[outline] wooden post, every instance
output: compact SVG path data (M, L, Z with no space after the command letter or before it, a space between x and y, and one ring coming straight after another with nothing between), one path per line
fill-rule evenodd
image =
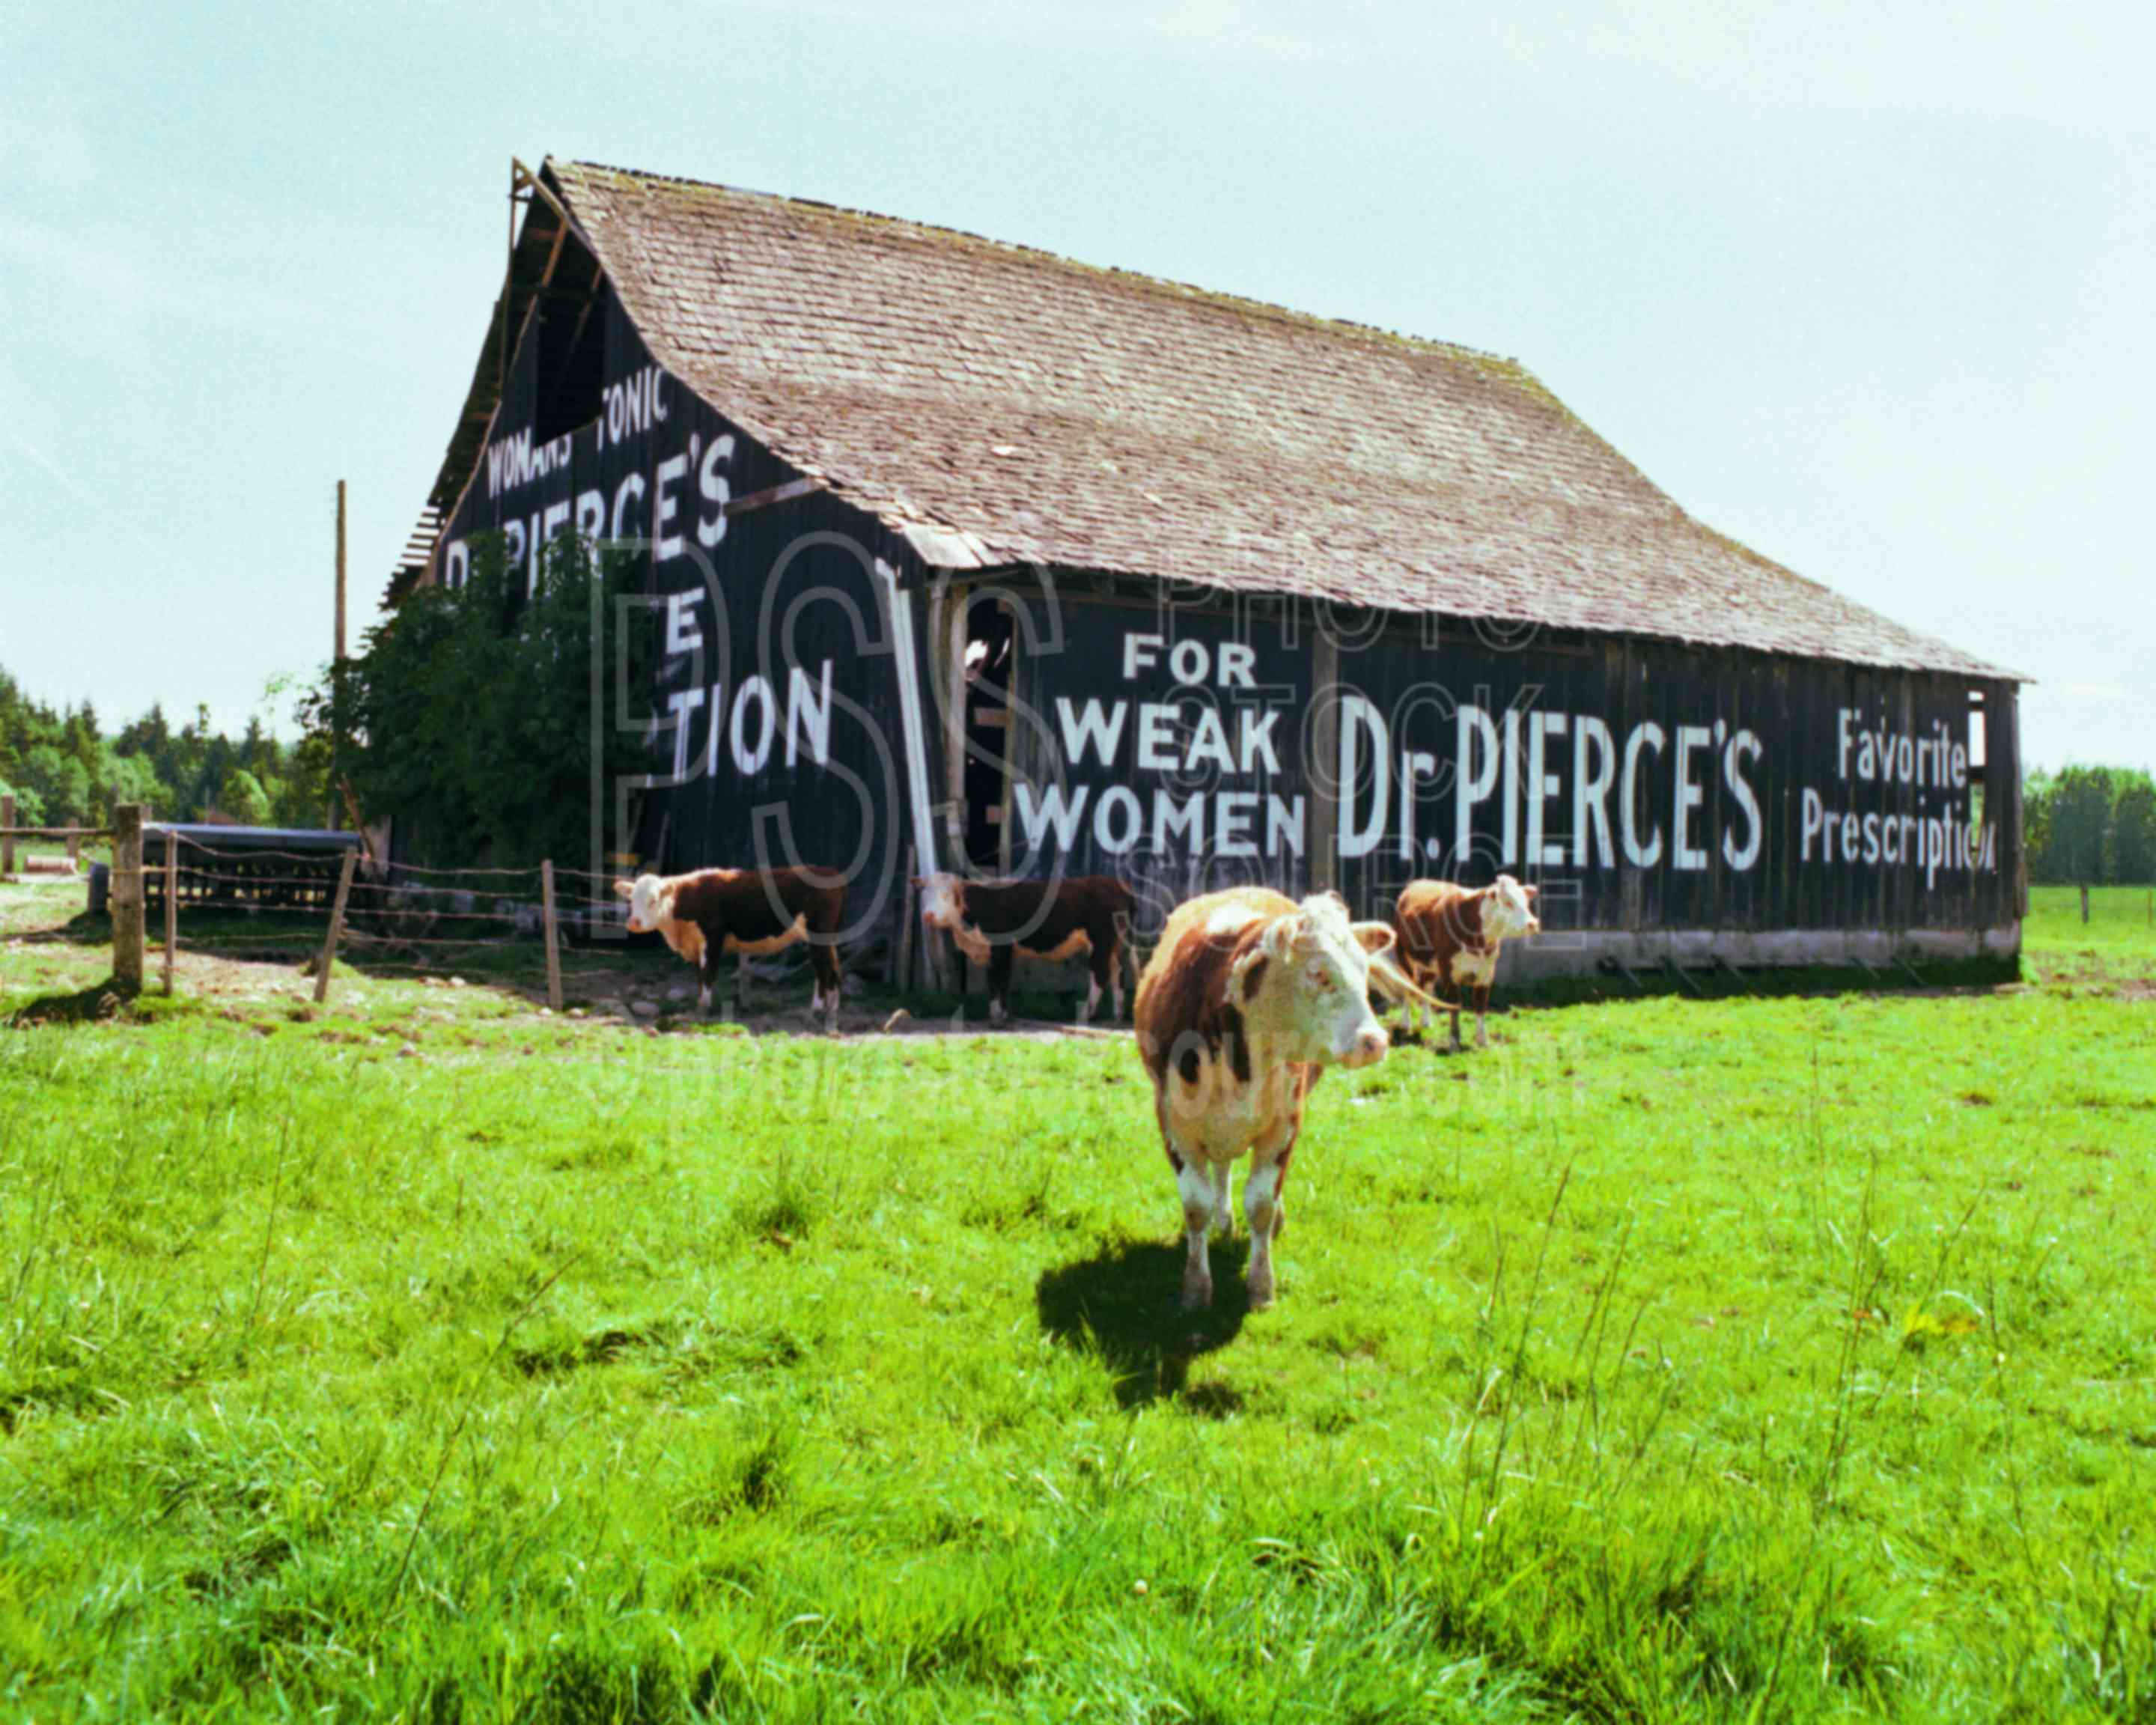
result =
M139 993L143 980L145 925L142 831L146 812L144 805L132 803L118 805L115 810L115 842L109 891L114 952L113 979L116 988L128 994Z
M911 884L916 855L909 845L906 855L906 875L900 895L899 924L893 943L894 960L892 981L901 993L914 992L915 982L912 969L915 912L914 889Z
M164 995L170 998L174 991L174 972L177 932L177 914L178 896L177 860L178 843L177 834L168 826L165 834L162 982Z
M542 879L548 1003L553 1012L561 1013L563 1005L553 865L550 858L542 861Z
M336 612L335 615L333 664L341 664L346 657L346 631L347 562L346 552L346 482L341 478L336 484L335 580Z
M342 765L341 688L336 678L346 659L346 483L341 478L337 481L335 554L335 606L332 667L331 747L331 780ZM333 831L338 828L338 801L334 781L328 792L323 826Z
M1313 632L1312 662L1312 699L1316 704L1310 731L1312 758L1304 763L1304 772L1312 790L1312 834L1306 886L1312 893L1334 888L1337 877L1337 839L1340 701L1338 687L1338 649L1329 614L1321 614L1313 606L1310 620ZM1293 882L1284 879L1275 883L1284 893L1295 894Z
M13 833L16 818L16 799L12 793L0 796L0 875L12 875L14 870L14 843Z
M332 966L341 935L357 854L356 847L345 850L326 936L319 965L314 998L317 1004L324 1004L327 997Z
M66 853L70 872L80 873L80 830L78 824L71 824L68 830L66 840Z
M2081 919L2085 927L2091 920L2090 899L2090 888L2085 884L2079 888Z

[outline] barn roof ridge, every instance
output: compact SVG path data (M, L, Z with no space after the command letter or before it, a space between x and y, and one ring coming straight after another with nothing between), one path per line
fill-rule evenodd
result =
M860 206L684 175L659 173L617 164L548 157L547 167L602 172L635 182L657 183L773 203L867 222L916 229L1079 270L1166 290L1188 300L1217 301L1248 312L1281 318L1292 323L1432 350L1468 360L1519 370L1532 378L1532 371L1519 358L1447 339L1425 336L1357 319L1306 311L1273 300L1207 286L1180 278L1116 264L1101 264L1050 247L1004 239L971 229Z
M2026 679L1888 619L1697 521L1516 359L901 217L703 180L548 157L542 171L656 360L776 454L906 538L932 569L1034 564L1455 616L2010 680Z

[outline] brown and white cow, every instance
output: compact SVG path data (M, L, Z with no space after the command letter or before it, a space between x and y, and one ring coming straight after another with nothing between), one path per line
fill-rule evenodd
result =
M1370 987L1403 999L1418 993L1388 957L1395 933L1383 922L1352 922L1345 902L1329 892L1297 902L1265 889L1244 888L1193 899L1173 913L1138 983L1135 1014L1138 1050L1154 1085L1158 1122L1181 1195L1187 1243L1181 1301L1187 1311L1209 1307L1213 1295L1206 1240L1209 1230L1232 1231L1229 1192L1232 1165L1247 1149L1252 1158L1242 1197L1251 1240L1246 1279L1251 1308L1267 1307L1275 1295L1270 1245L1284 1223L1283 1185L1311 1090L1324 1065L1366 1066L1385 1057L1389 1039L1369 1006Z
M1087 994L1076 1020L1086 1024L1097 1010L1105 988L1111 993L1111 1016L1123 1015L1124 968L1134 901L1128 885L1112 877L1096 876L1046 880L970 880L946 872L916 879L924 924L948 931L966 957L988 971L991 1021L1004 1020L1016 956L1055 961L1088 954L1091 974Z
M1394 917L1399 962L1419 985L1435 988L1458 1000L1471 989L1477 1017L1476 1046L1487 1047L1486 1011L1502 941L1538 934L1541 926L1536 906L1539 888L1522 884L1511 875L1500 875L1491 886L1473 891L1451 883L1430 880L1412 881L1397 899ZM1451 1009L1451 1048L1460 1050L1460 1005ZM1420 1007L1410 1000L1405 1010L1409 1029L1419 1029Z
M708 869L670 878L649 875L614 881L615 894L629 902L631 932L657 932L676 953L697 968L700 1010L709 1012L721 955L739 955L734 999L737 1012L746 1008L748 960L780 951L798 941L808 941L815 983L809 1012L825 1015L828 1028L835 1029L841 995L841 970L834 938L843 920L844 887L840 877L814 869L790 867L767 869Z

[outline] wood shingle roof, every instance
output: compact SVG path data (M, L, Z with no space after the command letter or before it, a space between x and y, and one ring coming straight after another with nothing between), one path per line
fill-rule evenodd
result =
M907 536L932 567L966 568L1031 562L1520 624L1645 635L1810 657L1993 677L2013 675L1888 619L1695 521L1513 360L1313 316L904 220L587 163L549 161L546 172L657 360L774 452Z

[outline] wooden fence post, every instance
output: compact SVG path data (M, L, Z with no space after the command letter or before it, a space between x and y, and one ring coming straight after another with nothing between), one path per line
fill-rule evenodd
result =
M70 824L66 838L66 853L70 872L80 873L80 830L79 824Z
M2089 923L2091 916L2090 905L2090 888L2085 884L2079 888L2080 900L2081 920L2085 926Z
M13 875L14 869L14 843L13 830L16 818L16 799L11 793L0 797L0 875Z
M549 858L542 862L542 879L548 1003L551 1009L559 1014L563 1005L553 864Z
M115 810L115 842L110 877L110 901L114 952L112 980L118 989L128 994L139 993L143 978L145 925L142 831L146 811L143 804L132 803L118 805Z
M162 976L163 993L168 998L173 994L175 957L177 945L178 894L177 861L178 839L175 831L167 826L165 834L165 854L163 875L164 906Z
M910 846L906 853L906 875L900 894L899 925L895 933L891 980L901 993L911 993L916 988L912 968L915 912L912 880L915 854Z
M325 1004L327 998L333 962L341 935L357 854L356 848L348 848L345 850L331 911L331 915L318 968L314 999L316 1004Z

